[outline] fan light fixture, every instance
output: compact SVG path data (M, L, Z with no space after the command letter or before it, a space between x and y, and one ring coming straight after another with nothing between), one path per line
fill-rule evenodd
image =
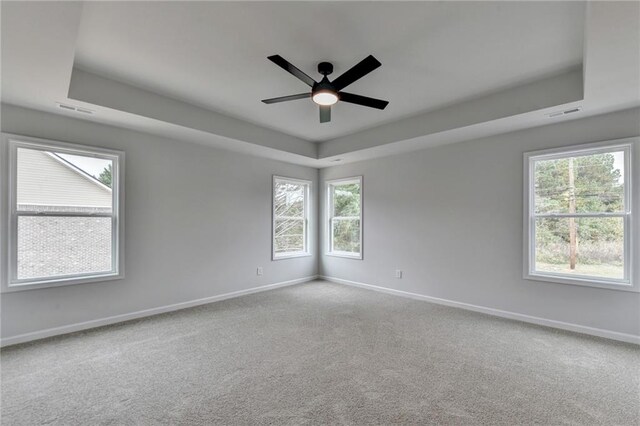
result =
M329 91L321 91L314 93L312 99L315 103L319 105L326 106L334 105L339 99L336 93Z

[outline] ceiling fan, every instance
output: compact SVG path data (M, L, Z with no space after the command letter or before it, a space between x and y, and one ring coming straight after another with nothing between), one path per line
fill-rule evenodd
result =
M331 105L341 101L383 110L390 102L345 92L341 90L382 65L377 59L370 55L337 78L331 82L327 77L333 72L333 65L328 62L322 62L318 64L318 72L324 76L318 83L279 55L272 55L267 58L311 87L311 92L261 100L263 103L270 104L301 99L310 98L319 106L321 123L331 122Z

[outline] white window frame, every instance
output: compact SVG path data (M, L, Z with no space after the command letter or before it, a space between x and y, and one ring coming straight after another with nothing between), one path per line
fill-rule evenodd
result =
M524 266L523 277L528 280L540 281L626 291L640 292L637 283L637 265L634 265L637 241L632 241L633 230L638 228L638 218L631 214L634 206L632 184L635 177L633 173L632 166L635 160L635 152L634 145L640 142L640 137L623 139L557 148L525 153L524 158L524 240ZM612 279L581 275L570 275L558 273L535 271L535 220L540 217L621 217L624 221L624 279ZM535 182L535 161L549 160L611 152L623 150L625 159L624 166L624 207L625 211L617 213L578 213L538 214L534 213L535 203L535 192L533 186Z
M327 207L327 250L326 255L331 256L361 260L363 259L363 176L356 176L354 177L343 178L326 181ZM360 187L360 213L358 217L334 217L334 190L336 186L344 185L358 183ZM345 220L359 219L359 238L360 252L356 253L333 250L333 225L334 221Z
M310 200L311 181L274 175L272 181L272 261L294 258L311 256L309 232L310 226L309 222ZM276 253L275 248L276 214L276 201L275 199L276 193L275 189L278 182L289 183L304 186L304 208L303 217L304 215L303 239L304 249L301 251L280 253Z
M2 199L7 201L2 208L2 247L6 248L6 256L2 256L2 293L106 281L124 278L124 169L125 153L120 151L10 134L2 133L2 150L4 159L1 165L4 171L0 177L2 184ZM17 212L17 148L56 152L108 159L112 161L112 213L79 214L77 213ZM112 267L110 271L97 273L76 274L37 278L17 279L17 226L18 216L30 216L71 216L110 217L112 221Z

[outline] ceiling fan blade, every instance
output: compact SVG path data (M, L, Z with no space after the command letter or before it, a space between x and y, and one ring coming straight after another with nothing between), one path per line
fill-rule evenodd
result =
M340 101L342 101L359 105L378 109L383 110L387 106L389 102L382 100L363 96L344 92L340 92L339 95Z
M370 55L363 60L337 78L331 82L336 91L338 91L344 88L381 66L381 63L376 58Z
M320 107L319 105L320 115L320 123L324 123L332 121L331 120L331 106L325 106L321 105Z
M268 104L278 103L283 102L301 99L308 98L312 97L310 92L308 93L304 93L292 95L273 98L267 99L262 100L263 103Z
M267 58L271 61L296 77L308 85L312 87L316 82L312 78L290 63L279 55L272 55Z

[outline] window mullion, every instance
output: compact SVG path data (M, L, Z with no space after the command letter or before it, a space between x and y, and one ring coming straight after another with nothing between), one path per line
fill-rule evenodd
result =
M626 212L618 212L616 213L534 213L532 217L539 218L593 218L604 217L602 218L611 217L624 217L630 214Z
M42 211L38 212L26 211L17 211L15 216L41 217L106 217L110 218L116 215L112 213L96 213L56 212L46 212Z

